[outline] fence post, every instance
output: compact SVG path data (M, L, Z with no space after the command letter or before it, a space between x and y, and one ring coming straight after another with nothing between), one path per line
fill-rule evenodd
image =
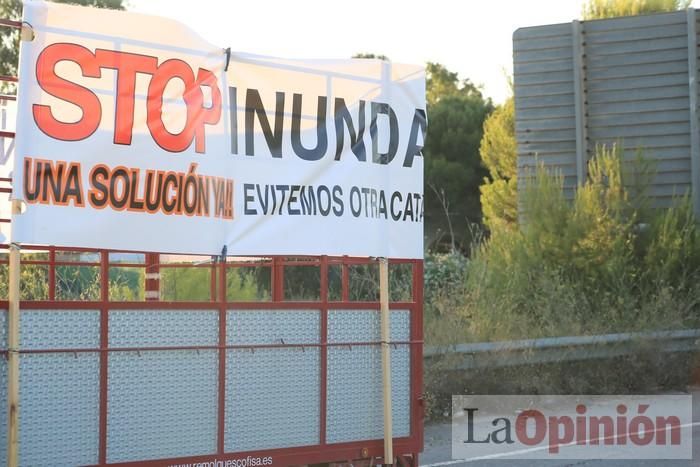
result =
M160 261L160 255L156 253L147 253L145 256L145 286L144 297L146 301L156 301L160 300L160 269L159 265Z
M698 122L698 86L697 77L698 73L696 16L695 9L689 8L687 12L688 63L689 102L690 134L691 185L691 191L693 210L696 218L700 219L700 130Z
M19 412L20 390L20 275L20 244L11 241L9 252L8 326L7 335L8 350L7 389L8 419L7 431L7 467L17 467L19 463ZM32 41L34 37L33 28L27 23L22 23L20 30L20 41ZM21 201L12 198L11 205L11 218L21 214ZM48 269L52 269L55 265L51 265Z
M586 109L587 105L585 79L585 48L583 25L579 20L573 20L572 25L573 67L575 113L576 141L576 169L577 185L580 186L585 182L588 157L587 111Z
M381 346L382 368L383 398L384 440L384 465L393 465L394 460L393 451L392 398L391 368L390 327L389 292L389 275L388 258L379 258L379 265L380 303L381 325Z
M8 412L7 427L7 467L17 467L19 463L19 426L20 374L19 356L20 344L20 245L14 242L10 244L9 259L9 291L7 340L8 344L8 372L7 395ZM11 203L12 217L21 214L21 202L13 199Z

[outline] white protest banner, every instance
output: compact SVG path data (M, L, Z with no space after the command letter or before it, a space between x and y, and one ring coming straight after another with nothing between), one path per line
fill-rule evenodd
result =
M35 38L21 43L20 74L13 196L24 201L25 211L13 218L12 241L22 243L197 254L219 254L225 245L230 255L339 255L423 258L423 160L420 153L426 129L423 68L372 60L290 60L231 53L210 44L180 23L159 17L31 1L25 3L24 20L32 26Z

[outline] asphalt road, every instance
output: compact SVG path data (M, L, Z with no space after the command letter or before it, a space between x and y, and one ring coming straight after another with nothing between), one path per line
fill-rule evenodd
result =
M567 466L586 467L689 467L700 466L700 388L695 388L691 393L693 397L693 426L686 428L692 430L693 448L693 460L624 460L611 458L607 459L585 460L520 460L509 457L485 460L476 458L452 459L451 446L451 423L425 424L425 447L420 459L421 467L472 467L476 466L493 467L563 467Z

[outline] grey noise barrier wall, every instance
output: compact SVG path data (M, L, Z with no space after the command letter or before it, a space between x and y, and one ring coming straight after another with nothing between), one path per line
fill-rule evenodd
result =
M577 186L586 180L588 163L599 144L621 144L626 161L634 158L641 149L644 158L653 161L655 175L647 190L657 207L668 207L675 196L690 194L696 215L700 215L700 138L698 120L698 15L695 9L678 12L567 23L517 29L513 35L514 55L514 85L519 182L521 190L525 179L539 163L563 175L565 195L572 197Z

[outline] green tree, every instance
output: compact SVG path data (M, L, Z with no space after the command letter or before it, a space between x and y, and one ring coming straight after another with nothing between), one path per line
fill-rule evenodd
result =
M483 98L481 90L468 79L459 80L458 73L450 71L441 64L437 63L429 62L426 65L426 101L429 106L437 103L442 99L447 97L464 96L473 96Z
M583 7L582 16L586 20L656 13L673 11L687 8L691 5L691 0L588 0Z
M425 221L428 248L440 250L468 250L472 239L470 225L481 222L478 185L487 174L479 158L479 143L483 134L483 122L493 109L491 99L485 99L479 88L467 79L460 80L457 73L450 71L440 64L428 63L426 69L426 94L429 129L424 151L425 159Z
M485 99L478 87L468 79L460 79L458 74L439 63L428 62L425 67L425 95L429 125L428 135L423 153L425 157L425 229L427 238L426 247L430 249L455 251L468 249L472 242L471 225L481 223L481 207L479 203L479 183L487 174L479 157L479 142L482 136L484 119L494 110L490 99ZM387 61L387 56L370 53L355 54L352 58L376 58Z
M424 215L428 249L456 251L468 250L472 241L471 225L481 223L481 211L478 186L487 173L482 164L479 155L479 145L483 132L483 122L493 109L492 100L484 98L480 89L468 79L460 79L458 73L450 71L443 64L428 62L426 66L426 98L429 129L424 149L425 195ZM387 56L368 53L355 54L352 58L376 58L388 60Z
M484 183L480 188L484 224L492 231L500 227L507 227L515 225L517 221L517 146L515 136L515 113L514 98L510 97L490 115L484 124L484 131L480 146L480 154L483 162L488 170L490 178L484 178Z
M17 30L3 27L0 32L0 75L7 76L15 76L17 72L19 45L19 34ZM52 0L58 3L73 4L78 5L120 10L125 10L125 0ZM20 20L22 16L22 5L21 0L0 0L0 18L14 20Z

